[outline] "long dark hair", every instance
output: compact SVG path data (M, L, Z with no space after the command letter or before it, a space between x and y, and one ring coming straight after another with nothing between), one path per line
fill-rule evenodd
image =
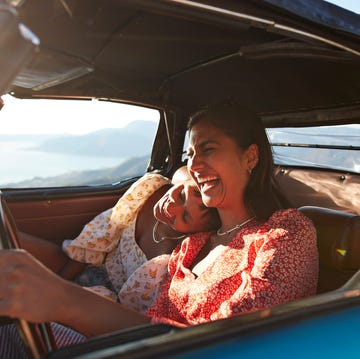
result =
M281 207L280 202L275 194L274 177L273 179L274 169L273 158L271 148L264 128L259 117L253 112L234 102L223 102L201 110L191 116L188 125L189 131L196 124L202 121L206 121L221 131L236 142L240 148L245 150L252 144L257 144L259 151L259 159L257 164L250 174L250 178L244 194L244 198L245 204L249 210L253 211L259 220L267 220L272 213Z

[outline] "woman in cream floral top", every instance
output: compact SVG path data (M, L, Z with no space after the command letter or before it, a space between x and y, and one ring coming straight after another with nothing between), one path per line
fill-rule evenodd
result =
M107 312L112 316L112 306L107 299L110 298L116 306L118 301L132 310L144 313L155 299L167 273L167 266L171 251L184 236L183 234L208 230L219 225L217 211L204 206L198 189L184 166L175 172L172 181L159 174L149 173L144 175L127 190L114 207L101 213L85 226L77 238L63 241L63 253L58 246L48 241L19 232L21 247L32 253L49 268L68 280L84 269L84 263L89 264L94 268L104 268L106 276L100 278L105 284L111 283L111 289L103 285L87 287L99 297L99 305L108 308ZM16 354L18 358L26 357L26 351L14 325L8 325L0 327L0 357L8 357ZM83 341L85 337L69 328L55 323L51 323L57 346L59 347ZM87 302L74 299L70 306L85 307ZM89 305L88 309L93 314L86 318L82 317L80 321L89 320L97 312ZM100 300L99 293L106 299Z
M104 265L114 291L103 286L94 286L90 288L141 312L145 312L157 296L159 288L167 273L167 266L171 251L183 236L180 234L207 230L217 223L216 214L203 205L199 191L185 169L180 169L173 180L174 185L170 187L171 181L159 174L147 174L134 183L119 200L114 207L100 214L85 226L81 233L76 239L63 241L63 249L70 258L79 262L92 264L97 266ZM151 244L141 247L140 231L136 228L143 218L148 218L146 236ZM173 221L176 216L181 217L183 211L191 214L191 220L180 223L181 219ZM154 236L161 234L172 240L167 240L155 243L153 237L153 229L156 224ZM154 207L161 224L148 210ZM154 206L152 204L163 192L167 193ZM166 223L173 223L174 228L181 228L178 233ZM183 204L182 195L188 199Z
M170 253L185 233L204 231L218 226L217 212L204 206L202 202L200 192L184 166L174 173L172 180L155 173L148 173L132 184L119 200L114 207L99 214L85 226L77 238L63 241L63 250L66 255L43 239L20 233L20 244L31 253L36 253L38 258L51 269L68 279L76 278L76 282L98 293L144 313L156 297L160 286L165 277ZM42 251L37 250L42 245L46 245ZM92 265L85 268L83 264Z

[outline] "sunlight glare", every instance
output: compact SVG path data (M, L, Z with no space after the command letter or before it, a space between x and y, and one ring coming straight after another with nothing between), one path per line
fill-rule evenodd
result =
M136 120L159 121L159 111L137 106L93 100L92 101L74 100L49 100L37 99L33 100L21 99L17 99L9 95L2 96L5 105L0 112L0 134L84 134L92 132L105 127L110 128L121 128Z

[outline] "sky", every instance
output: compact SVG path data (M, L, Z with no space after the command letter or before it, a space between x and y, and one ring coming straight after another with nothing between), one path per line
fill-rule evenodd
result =
M2 96L5 104L0 113L0 134L82 134L89 133L104 128L116 128L123 127L135 120L140 120L159 121L159 116L158 111L130 105L93 100L94 101L56 100L25 100L17 99L9 95Z
M126 126L130 122L134 120L143 120L158 121L159 115L157 111L125 105L107 103L95 101L77 104L75 102L65 107L59 100L36 100L34 104L30 101L15 99L8 95L3 96L5 104L0 113L0 134L41 133L51 134L49 133L85 134L101 128L108 127L113 128ZM325 0L329 2L348 9L356 13L360 14L360 0ZM51 101L51 112L46 104ZM44 101L40 107L39 101ZM89 112L89 104L92 108ZM49 120L44 121L44 117Z
M360 14L360 0L326 0L326 1L337 5L352 11L356 13Z

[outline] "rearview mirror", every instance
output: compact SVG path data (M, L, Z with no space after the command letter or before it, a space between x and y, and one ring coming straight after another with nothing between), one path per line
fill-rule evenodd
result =
M15 9L9 6L0 5L0 86L0 96L8 91L12 82L21 69L29 62L38 49L40 41L24 24L20 23Z

